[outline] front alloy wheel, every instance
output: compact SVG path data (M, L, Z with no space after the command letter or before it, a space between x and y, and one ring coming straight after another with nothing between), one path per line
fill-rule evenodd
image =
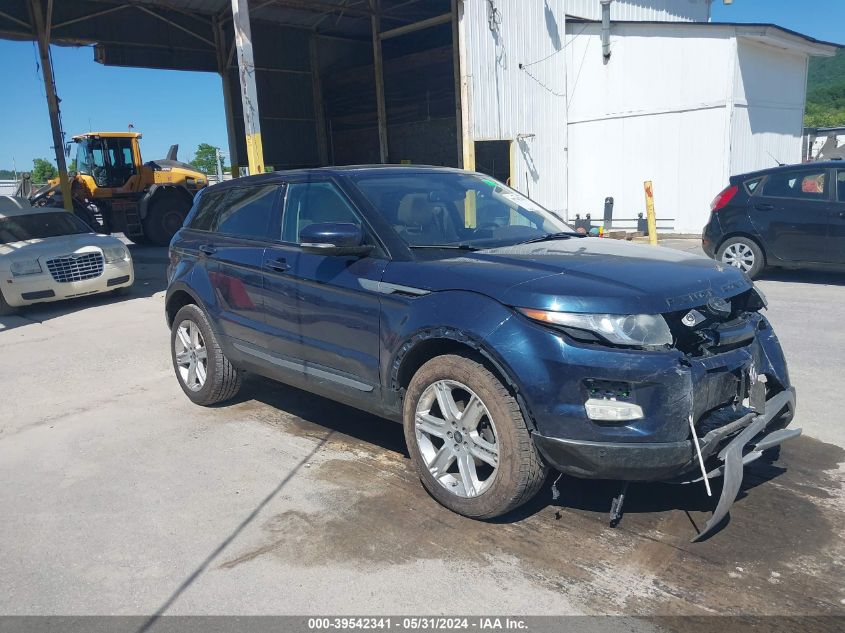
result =
M435 357L421 366L411 380L404 397L403 420L405 439L411 459L423 485L432 497L452 511L475 519L490 519L506 513L532 498L544 482L547 468L534 444L517 400L502 381L478 357L468 354L451 354Z
M473 497L484 493L494 481L498 470L499 450L495 427L488 409L481 399L466 386L459 382L450 380L440 380L427 387L417 404L415 416L415 436L418 448L432 477L444 488L461 497Z

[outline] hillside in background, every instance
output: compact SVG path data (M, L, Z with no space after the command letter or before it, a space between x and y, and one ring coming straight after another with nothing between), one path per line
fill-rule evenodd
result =
M835 56L830 58L822 58L814 57L810 59L808 79L805 125L809 127L832 127L845 126L845 51L839 50Z

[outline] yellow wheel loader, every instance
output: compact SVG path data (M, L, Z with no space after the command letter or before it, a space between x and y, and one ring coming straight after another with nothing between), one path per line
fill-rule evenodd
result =
M100 233L122 232L134 242L167 245L174 234L180 227L190 208L195 193L207 185L207 177L192 166L176 159L177 145L171 146L167 158L142 163L139 141L142 134L129 132L91 132L73 137L76 148L76 172L69 173L74 212ZM30 200L33 205L50 206L64 206L58 178L31 194Z

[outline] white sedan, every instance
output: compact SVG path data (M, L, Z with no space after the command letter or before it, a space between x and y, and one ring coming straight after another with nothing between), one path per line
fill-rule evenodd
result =
M118 290L131 286L135 280L131 256L125 245L117 238L93 233L91 228L76 216L61 209L46 207L32 207L24 197L0 196L0 315L12 313L15 308L39 302L46 302Z

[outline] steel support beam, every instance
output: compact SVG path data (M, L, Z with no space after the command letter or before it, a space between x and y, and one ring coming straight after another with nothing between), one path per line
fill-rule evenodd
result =
M377 10L377 0L369 0L372 11L371 20L371 27L373 48L376 104L377 108L377 121L380 161L383 165L388 162L388 146L387 119L385 99L382 47L379 35L380 27L380 20Z
M309 42L310 63L312 83L314 116L315 122L315 129L318 151L318 156L321 167L328 165L328 147L325 117L319 61L319 48L316 33L311 35Z
M239 177L239 163L235 122L232 101L232 85L228 68L225 36L221 21L215 15L212 25L215 41L215 49L218 72L221 78L227 134L228 150L232 176Z
M455 100L456 112L455 112L456 124L457 162L458 167L463 167L463 143L462 132L463 128L462 121L462 102L461 79L461 63L459 47L458 4L460 0L451 0L452 40L453 72L455 95Z
M456 3L457 41L452 44L458 47L458 53L460 85L459 98L461 106L461 115L460 124L462 169L475 170L475 149L472 134L472 111L471 88L471 77L468 73L469 63L466 43L467 35L467 20L465 14L465 3L461 0Z
M232 10L236 49L239 71L245 133L249 171L251 175L265 173L261 132L260 127L258 97L255 79L255 69L251 36L248 0L232 0Z
M385 31L380 33L380 40L389 39L435 26L448 23L452 21L452 13L447 13L441 15Z
M69 212L73 211L70 183L68 177L64 149L64 141L61 128L59 102L57 97L52 69L52 64L48 34L49 30L41 0L30 0L30 9L38 47L40 61L47 100L57 167L59 172L60 185L64 208Z

